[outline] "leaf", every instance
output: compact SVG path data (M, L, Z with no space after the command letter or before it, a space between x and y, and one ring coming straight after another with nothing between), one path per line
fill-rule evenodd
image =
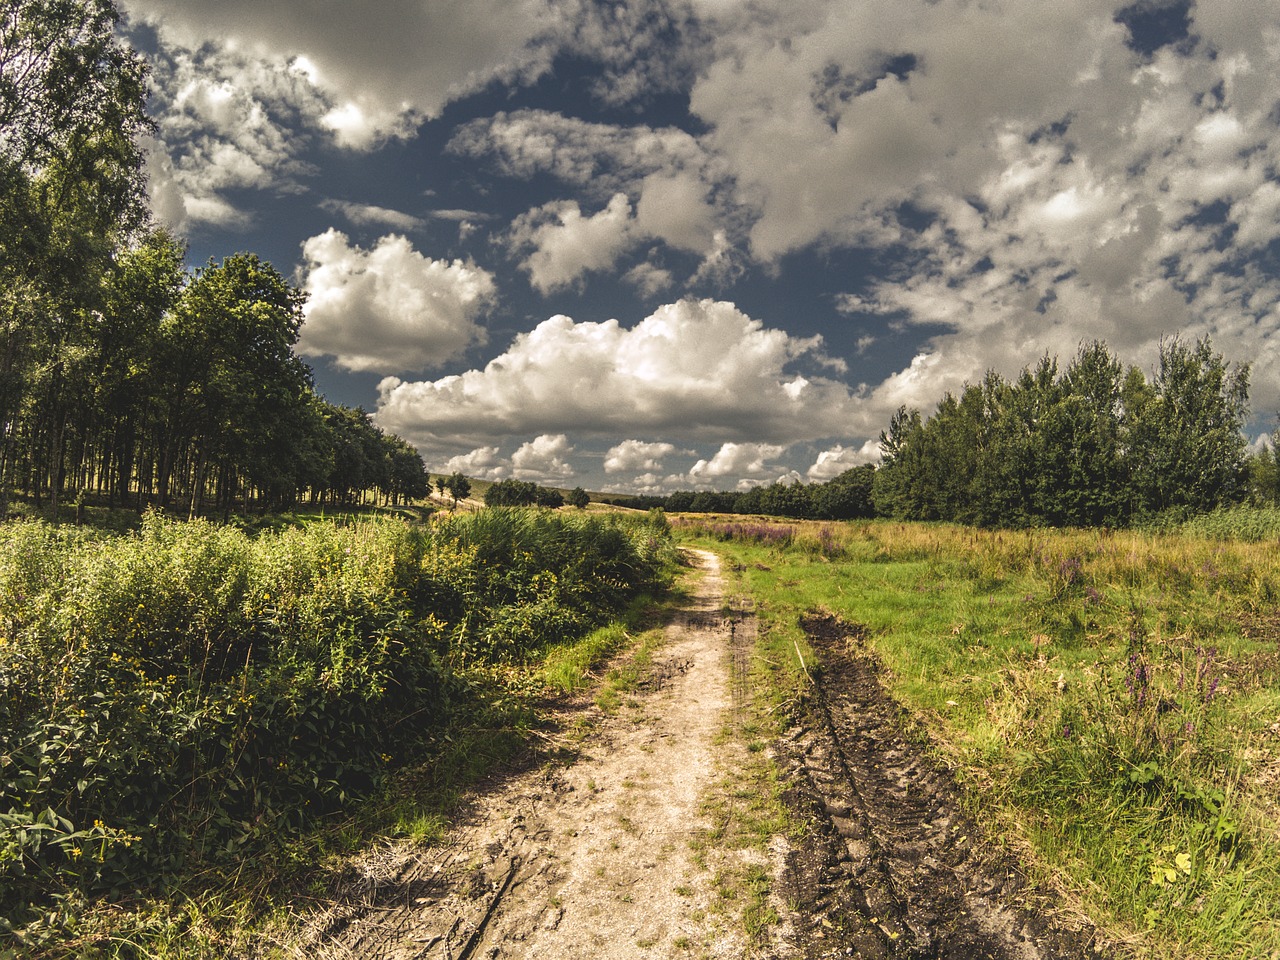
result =
M1192 863L1190 855L1187 852L1177 854L1175 858L1175 864L1178 870L1180 870L1185 874L1190 875L1192 868Z

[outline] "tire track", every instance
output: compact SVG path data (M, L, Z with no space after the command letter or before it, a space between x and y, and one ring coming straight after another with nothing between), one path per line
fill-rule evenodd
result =
M804 726L785 737L780 747L793 776L792 807L812 825L813 841L793 856L785 883L793 899L808 893L814 908L800 920L806 957L857 955L868 958L991 958L995 960L1064 960L1094 955L1092 931L1073 928L1029 894L1021 872L983 843L979 827L961 809L958 789L946 771L933 764L905 734L902 711L880 688L877 664L862 650L863 629L829 616L809 616L801 622L824 664Z

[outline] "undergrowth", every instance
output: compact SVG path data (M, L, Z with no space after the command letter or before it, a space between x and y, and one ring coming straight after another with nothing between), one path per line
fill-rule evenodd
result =
M425 779L444 792L517 749L529 724L535 688L570 684L572 673L619 641L616 634L597 637L592 628L617 619L638 596L664 587L672 553L664 520L492 509L419 527L391 520L310 524L249 535L235 528L148 515L138 531L119 536L25 521L0 526L0 940L29 955L77 940L85 903L151 896L241 873L246 862L288 856L289 845L327 821L347 818L354 800L393 791L397 778ZM586 638L589 648L577 660L537 673L549 653ZM408 834L430 835L434 813L410 810L399 818Z

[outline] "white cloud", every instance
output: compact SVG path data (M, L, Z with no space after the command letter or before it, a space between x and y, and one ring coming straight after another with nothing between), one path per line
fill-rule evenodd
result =
M512 244L518 248L531 246L535 249L520 265L529 273L532 286L545 294L570 285L584 273L610 268L621 254L634 242L630 227L631 208L625 194L615 194L605 209L592 216L584 216L578 204L573 201L551 204L523 216L513 225Z
M604 468L607 473L615 473L633 471L646 471L651 473L661 470L663 459L675 453L677 448L672 444L664 442L650 442L628 439L612 447L605 456Z
M757 477L769 471L766 461L776 458L785 451L786 446L758 443L744 443L726 442L710 460L700 460L689 470L689 480L695 484L712 484L725 478L735 478L743 479Z
M1047 349L1070 355L1081 338L1103 337L1138 362L1149 361L1161 333L1192 329L1215 334L1219 347L1267 363L1257 398L1272 405L1280 394L1280 368L1270 345L1280 333L1274 272L1247 263L1253 252L1278 237L1280 137L1274 115L1274 90L1280 79L1280 31L1261 0L1240 5L1191 5L1191 42L1144 57L1130 48L1114 3L1092 0L1066 7L1016 0L986 6L876 0L856 4L759 2L749 5L698 4L714 40L691 92L691 108L710 129L697 143L707 158L696 169L703 183L717 183L719 219L725 223L725 192L748 225L749 250L766 265L811 245L868 246L902 263L902 271L837 304L842 310L953 328L920 351L936 376L920 381L921 366L891 376L872 396L877 406L891 395L929 407L944 389L994 366L1010 373ZM921 230L898 219L903 203L933 220ZM1226 221L1203 215L1216 204L1226 209Z
M811 481L824 482L852 468L868 463L878 462L881 456L878 439L867 441L859 448L847 447L839 444L819 453L813 465L808 468L807 475Z
M786 369L792 362L821 356L820 338L797 339L749 317L728 302L685 300L662 307L630 330L615 322L577 322L565 316L555 316L522 335L485 367L434 381L408 382L390 377L381 384L378 423L428 449L447 444L493 443L511 437L561 433L609 438L640 432L671 442L761 442L779 444L868 432L872 422L844 383L814 375L795 387L797 377Z
M653 174L647 177L640 186L640 196L636 206L636 229L643 234L661 239L675 247L697 253L705 253L713 248L716 232L717 218L715 209L708 201L709 187L698 177L686 171L675 174Z
M306 356L332 356L340 366L354 371L393 372L429 369L455 357L485 336L475 318L494 301L496 288L492 275L471 263L438 261L424 257L403 236L385 235L370 251L351 245L346 235L331 228L304 243L306 306L298 352Z
M574 450L565 434L550 435L544 434L522 445L512 456L513 473L519 479L550 483L572 478L576 472L566 459Z
M317 102L303 71L288 63L272 69L232 52L220 53L205 51L162 53L153 58L154 91L150 108L157 118L157 130L147 149L152 198L158 217L177 231L199 222L244 230L253 223L253 217L226 198L230 191L258 190L300 192L315 170L298 157L308 138L304 132L287 130L289 116L314 110Z
M443 470L438 472L449 474L459 472L468 477L487 480L500 480L510 475L510 462L501 458L499 446L488 446L474 449L468 453L454 456L448 459Z
M461 125L455 132L446 149L458 155L479 159L491 158L500 173L526 179L545 172L562 181L588 190L588 194L602 201L618 191L633 189L649 175L696 171L706 180L717 179L715 159L693 135L674 127L654 128L641 125L627 127L589 122L546 111L524 110L510 113L502 112Z
M633 267L624 275L624 279L631 284L645 297L652 297L670 288L675 281L671 271L647 262L642 262Z
M327 211L340 214L357 226L376 226L404 232L421 228L426 223L422 218L394 210L374 205L332 200L321 201L320 207Z
M546 68L550 49L547 42L564 28L556 11L540 0L473 0L465 4L423 3L418 0L369 0L360 4L327 5L321 14L309 0L222 0L194 5L186 0L124 0L125 12L153 24L165 44L194 51L206 46L221 51L231 50L269 65L303 58L306 77L326 102L323 110L313 112L312 119L332 132L341 145L367 149L386 137L409 135L420 117L436 117L447 102L498 77L530 76Z

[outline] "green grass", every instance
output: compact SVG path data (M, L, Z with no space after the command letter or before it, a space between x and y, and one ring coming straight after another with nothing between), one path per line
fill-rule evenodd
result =
M735 926L753 947L763 945L780 919L772 903L771 842L781 835L796 843L803 835L804 825L793 820L783 797L786 785L766 746L782 732L788 710L798 704L809 682L800 663L801 655L812 664L812 652L798 631L772 619L765 610L754 645L747 652L745 677L734 677L733 688L745 691L745 702L734 712L717 737L723 747L720 777L701 801L701 813L708 823L692 842L695 862L708 872L714 896L710 911ZM728 617L738 616L743 607L742 569L730 566L724 570L731 594L721 612Z
M908 709L918 735L957 772L977 813L992 825L991 834L1024 856L1038 878L1063 889L1100 921L1107 935L1140 957L1280 957L1280 841L1275 781L1280 778L1280 625L1280 560L1268 544L1214 541L1200 536L1067 531L985 532L950 526L882 523L796 524L788 546L774 546L705 517L684 527L686 535L728 557L761 612L779 705L803 693L802 656L811 670L820 669L799 636L798 619L804 611L825 610L865 626L891 693Z

